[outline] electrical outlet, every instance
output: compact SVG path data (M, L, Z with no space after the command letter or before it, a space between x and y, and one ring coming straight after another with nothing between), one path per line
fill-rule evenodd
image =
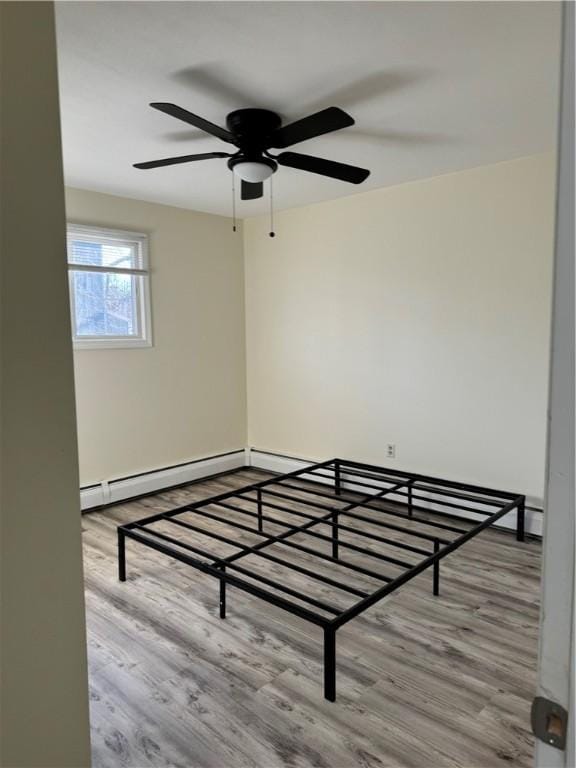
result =
M388 458L395 458L396 456L396 445L394 444L387 444L387 452L386 454Z

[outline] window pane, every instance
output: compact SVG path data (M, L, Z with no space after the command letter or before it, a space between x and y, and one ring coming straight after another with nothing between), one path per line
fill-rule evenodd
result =
M68 240L68 263L89 266L100 266L131 269L143 269L140 245L136 242L115 240L109 239L99 242L89 237L77 236L70 236Z
M92 272L84 271L80 272L72 270L71 277L75 314L75 328L77 337L111 336L140 337L138 303L138 284L143 278L137 276L112 273Z

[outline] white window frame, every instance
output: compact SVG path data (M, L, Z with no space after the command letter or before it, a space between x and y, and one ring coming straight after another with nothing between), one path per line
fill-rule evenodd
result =
M67 244L70 237L78 236L101 243L107 240L126 241L138 244L142 268L121 268L87 265L78 265L68 262L69 286L73 345L75 349L139 348L152 346L152 329L150 287L150 276L148 246L148 236L144 233L85 225L67 222ZM79 271L126 274L140 276L142 280L136 281L139 325L140 332L139 336L77 336L76 329L75 296L72 274Z

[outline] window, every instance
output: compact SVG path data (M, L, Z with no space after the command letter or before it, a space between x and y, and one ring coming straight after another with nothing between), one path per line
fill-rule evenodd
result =
M75 346L79 348L129 347L151 346L149 283L147 237L142 234L69 224L67 232L68 261L73 338Z

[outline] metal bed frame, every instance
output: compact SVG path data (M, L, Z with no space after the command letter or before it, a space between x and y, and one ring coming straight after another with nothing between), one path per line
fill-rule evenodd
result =
M220 618L226 618L226 585L245 591L322 628L324 636L324 697L331 702L336 698L336 630L427 569L433 568L433 595L439 595L440 560L508 514L516 510L516 540L524 541L525 496L342 459L332 459L117 527L119 580L126 581L126 538L132 540L218 578L220 589ZM284 582L277 581L238 561L251 556L271 562L334 590L340 596L354 597L354 602L342 608ZM177 532L189 531L237 549L228 556L217 555L200 546L175 537ZM319 563L314 570L269 552L270 548L312 555ZM355 587L349 580L353 572L378 583L372 591ZM225 530L229 528L254 535L260 540L254 545L242 544ZM292 540L300 534L330 545L322 551ZM392 575L364 566L368 557L394 570ZM330 565L343 576L339 579L322 573L320 565ZM197 525L200 520L221 523L217 531ZM369 548L350 542L350 537L365 539ZM278 534L264 531L265 525L283 528ZM363 556L362 566L353 559L356 553ZM283 519L267 513L281 511ZM328 534L319 532L317 528L328 529ZM167 536L165 523L173 534ZM417 556L414 563L404 559ZM159 522L165 531L157 530Z

